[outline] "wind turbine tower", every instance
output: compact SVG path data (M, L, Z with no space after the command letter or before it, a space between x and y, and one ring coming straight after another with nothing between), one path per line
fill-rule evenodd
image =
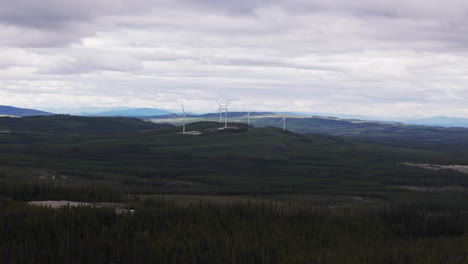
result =
M186 115L183 103L182 106L183 114L182 112L183 118L183 134L185 134L185 120L186 122L185 117Z
M224 108L225 112L225 128L227 128L227 122L228 108L229 101L228 100Z

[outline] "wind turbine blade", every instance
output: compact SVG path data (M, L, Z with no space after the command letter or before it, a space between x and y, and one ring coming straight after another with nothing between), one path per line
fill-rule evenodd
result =
M216 101L221 108L221 105L217 99Z
M182 106L183 112L185 115L185 111L183 103Z

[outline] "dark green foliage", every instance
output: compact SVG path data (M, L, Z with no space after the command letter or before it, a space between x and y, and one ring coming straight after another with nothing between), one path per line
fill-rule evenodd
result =
M468 176L452 170L433 171L401 165L400 162L432 163L466 163L465 159L442 152L389 147L352 141L346 138L328 135L305 135L274 128L254 128L238 123L228 124L238 129L218 130L221 124L214 122L199 122L187 125L187 131L202 131L202 136L181 135L179 127L119 134L101 135L37 134L30 132L0 134L0 166L48 170L50 174L55 174L70 178L69 180L55 179L56 184L74 185L98 181L103 185L110 185L130 193L149 194L155 193L245 195L301 194L365 196L387 199L397 196L412 195L410 191L396 188L391 186L418 186L441 187L452 185L468 187ZM24 181L41 181L37 173L31 173ZM70 127L66 122L78 120L82 117L65 117L61 126ZM100 118L84 118L89 124L100 123ZM143 121L124 118L119 119L111 118L112 122L119 120L138 123ZM0 178L14 182L14 176ZM62 117L49 117L56 121Z
M100 186L90 186L86 185L82 186L55 186L49 183L25 183L12 182L8 183L0 183L0 196L9 197L15 200L23 201L40 200L60 200L81 201L104 202L117 202L121 201L123 194L122 192L108 187Z
M62 115L54 115L52 116L35 116L19 118L0 117L0 129L10 129L13 133L18 132L38 132L54 134L113 134L147 130L158 129L173 126L168 124L157 124L140 120L135 118L113 117L89 117Z
M134 204L136 213L117 215L110 209L76 208L53 209L28 207L20 204L11 204L0 210L0 263L269 263L466 263L468 259L467 213L421 206L394 206L381 209L339 210L318 206L305 209L292 207L276 208L265 205L243 204L222 207L212 206L193 206L182 208L168 202L148 200Z
M442 148L434 148L432 142L425 151L415 142L404 147L389 140L383 145L364 143L333 135L304 135L275 128L255 128L240 124L228 124L238 129L219 130L220 123L200 122L187 125L187 131L202 131L202 136L182 135L179 127L163 127L135 119L119 118L87 118L63 116L46 117L16 120L0 118L0 128L11 129L0 135L0 263L467 263L468 232L468 198L464 192L468 186L468 176L452 170L430 170L408 166L401 163L468 164L464 151L454 155ZM57 209L30 207L19 201L42 200L66 200L92 202L116 202L143 194L242 195L262 199L267 196L281 201L268 206L264 202L220 207L202 204L180 207L171 202L148 200L131 203L136 212L118 215L112 209L78 208ZM428 188L431 192L416 192L406 187ZM310 197L321 199L319 203L307 201ZM452 187L461 191L449 192ZM300 202L288 205L289 200Z
M429 126L411 125L396 123L377 122L356 120L346 120L331 118L325 118L313 117L311 118L288 118L288 128L299 133L307 133L333 135L344 137L363 142L380 144L397 147L424 149L451 152L466 152L468 148L468 128L450 128ZM280 118L260 118L254 120L255 127L270 126L274 126Z

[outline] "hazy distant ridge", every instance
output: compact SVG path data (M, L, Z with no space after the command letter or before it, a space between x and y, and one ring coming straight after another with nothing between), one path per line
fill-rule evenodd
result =
M417 119L404 122L408 124L419 125L432 126L453 127L463 127L468 128L468 118L447 117L445 116L438 116L434 117L427 118L421 119Z
M90 114L88 115L93 116L113 116L132 117L152 116L167 115L171 114L173 113L165 110L152 108L133 108L135 109L116 110L112 110L101 112Z
M296 113L264 112L250 112L251 116L271 115L278 114L283 114L303 116L333 116L339 119L353 119L379 121L388 122L390 120L412 125L436 126L447 127L461 127L468 128L468 118L440 116L411 120L410 117L406 120L395 118L395 120L377 117L350 115L341 114L309 113L302 112ZM143 118L148 117L171 118L175 118L181 115L167 110L154 108L129 108L125 109L112 109L107 111L93 112L70 113L72 114L85 116L134 117L139 117ZM21 108L9 106L0 105L0 115L17 116L27 116L48 115L52 115L53 113L32 109ZM187 112L187 117L191 117L210 118L219 116L219 113L191 114ZM247 112L229 112L228 116L231 118L241 117L247 115ZM59 111L55 113L60 113L64 111Z
M15 116L30 116L47 115L51 115L52 113L36 110L32 109L20 108L10 106L6 106L0 105L0 115Z

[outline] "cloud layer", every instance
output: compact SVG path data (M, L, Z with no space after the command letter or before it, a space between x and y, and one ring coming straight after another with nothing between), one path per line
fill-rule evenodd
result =
M109 106L151 107L177 109L182 101L193 111L214 111L216 107L215 99L230 99L234 111L242 109L342 113L402 117L418 117L436 115L468 116L467 100L468 90L468 1L450 0L443 1L401 0L360 0L343 2L319 0L251 0L227 1L203 0L149 1L70 0L12 1L0 0L0 104L49 109L54 107Z

